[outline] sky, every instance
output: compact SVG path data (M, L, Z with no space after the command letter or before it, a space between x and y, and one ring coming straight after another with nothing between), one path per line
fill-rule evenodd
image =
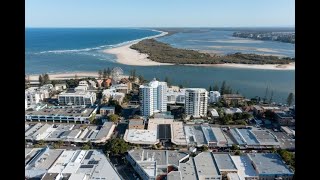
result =
M25 0L25 26L28 27L295 27L295 0Z

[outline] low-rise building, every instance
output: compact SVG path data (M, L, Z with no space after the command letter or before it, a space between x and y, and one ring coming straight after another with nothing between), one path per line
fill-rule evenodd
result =
M130 119L129 122L128 129L144 129L145 124L143 119Z
M236 113L242 113L242 110L238 108L225 108L223 109L225 114L231 114L232 115Z
M84 91L74 91L70 90L60 93L58 96L58 101L60 105L84 105L84 106L88 105L93 106L96 100L96 93L92 92Z
M271 180L278 179L287 179L289 180L293 179L294 173L291 169L287 166L279 155L280 154L272 153L248 153L250 154L246 154L250 160L255 170L259 177L259 179Z
M57 91L61 91L66 90L67 86L66 84L55 84L55 90Z
M42 149L36 148L26 151L26 158L31 156L31 160L26 164L25 169L26 178L43 179L43 180L64 179L72 180L87 179L93 180L94 179L106 179L115 180L122 179L121 177L113 166L105 156L103 152L99 150L72 150L54 149L50 149L47 147Z
M47 124L45 123L29 124L25 131L25 140L41 140L53 142L51 141L77 142L87 142L89 141L98 143L107 141L111 136L115 128L115 124L111 122L106 122L101 126L90 125L58 124Z
M106 115L106 116L110 115L115 114L115 107L113 106L102 106L104 107L100 107L100 114L102 115Z
M213 118L219 118L219 115L216 109L209 109L209 116Z
M245 100L244 96L237 94L225 94L221 96L223 97L222 98L225 103L229 105L232 104L237 105L242 104Z
M186 153L179 152L175 151L163 150L153 150L139 149L136 149L129 151L127 156L126 157L128 161L133 167L143 180L155 180L161 177L165 176L171 171L174 169L178 169L181 162L189 157L190 156Z
M294 117L290 114L286 112L280 111L276 112L275 113L275 118L277 122L278 122L280 126L294 126L295 124L295 119L292 118Z
M92 113L96 110L93 108L85 108L76 106L72 107L66 106L56 106L52 107L49 107L37 110L26 110L25 113L25 121L52 122L65 122L70 123L68 122L77 123L90 123L89 118L94 114Z

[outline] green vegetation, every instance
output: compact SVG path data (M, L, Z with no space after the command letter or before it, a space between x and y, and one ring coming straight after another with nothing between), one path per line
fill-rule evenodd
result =
M142 53L148 54L151 60L162 63L188 64L215 64L230 63L253 64L287 64L291 62L295 62L293 58L282 58L275 56L268 56L253 54L244 54L240 53L230 54L223 56L219 56L215 54L211 55L207 53L203 53L193 50L180 49L171 47L170 45L165 43L159 42L153 39L146 39L129 47Z
M93 149L93 144L89 141L81 147L82 150L86 150Z
M288 96L287 101L288 106L291 106L293 102L294 98L294 94L292 93L291 92Z
M240 149L238 145L233 144L231 148L231 150L239 150Z
M128 143L126 143L123 139L117 138L110 140L105 146L105 149L106 153L110 153L112 155L119 155L123 154L128 151L129 147Z
M239 155L237 156L241 155L241 154L240 150L236 150L235 153L235 155Z
M295 154L286 150L280 149L279 151L278 149L278 153L286 163L287 164L292 168L295 169Z
M119 116L116 114L112 114L108 116L109 120L115 123L117 123L119 120Z
M48 74L41 74L43 75L39 75L39 80L40 86L41 86L45 84L49 84L51 82Z

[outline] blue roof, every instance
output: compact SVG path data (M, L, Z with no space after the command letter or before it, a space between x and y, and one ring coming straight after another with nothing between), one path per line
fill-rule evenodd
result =
M246 155L250 158L254 165L256 169L259 174L259 176L278 175L292 175L294 174L292 170L285 164L279 154L275 153L250 153Z

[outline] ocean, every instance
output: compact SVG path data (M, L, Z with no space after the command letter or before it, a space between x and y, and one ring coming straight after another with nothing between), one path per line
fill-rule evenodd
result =
M27 28L25 32L26 36L25 61L25 74L54 73L88 71L96 72L100 69L118 67L122 68L125 74L129 74L130 70L136 69L137 74L141 75L150 80L155 77L163 81L166 76L174 84L189 87L199 87L208 88L216 83L220 85L224 81L234 89L249 98L257 96L264 97L267 86L270 92L273 91L273 100L276 102L285 103L287 97L290 92L295 92L295 71L266 70L234 68L218 67L198 67L177 65L171 66L130 66L117 63L114 55L102 53L103 49L119 46L130 42L134 40L156 35L161 33L150 29L118 28ZM182 32L167 36L156 38L160 41L168 43L173 46L181 48L201 50L214 53L225 54L237 52L280 55L294 57L294 44L285 43L270 41L259 41L232 37L233 30L209 30L204 31Z

